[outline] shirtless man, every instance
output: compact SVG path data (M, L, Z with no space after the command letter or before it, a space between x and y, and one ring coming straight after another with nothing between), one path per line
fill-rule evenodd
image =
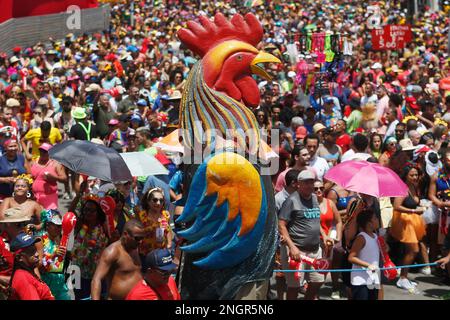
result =
M132 219L125 223L123 234L120 239L107 247L102 254L91 283L91 296L92 300L100 300L101 286L101 282L106 276L108 287L108 299L115 300L121 300L125 299L131 289L139 282L143 280L141 273L141 262L138 253L138 247L140 243L145 236L145 232L143 226L139 221Z

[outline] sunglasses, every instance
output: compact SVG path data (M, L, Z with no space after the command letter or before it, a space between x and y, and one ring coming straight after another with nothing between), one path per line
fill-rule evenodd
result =
M319 191L319 190L323 192L324 191L324 187L315 187L314 189L315 191Z
M154 203L163 203L164 200L161 198L153 198L150 200Z

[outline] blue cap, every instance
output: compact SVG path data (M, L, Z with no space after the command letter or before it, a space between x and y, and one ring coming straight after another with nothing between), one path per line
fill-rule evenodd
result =
M138 122L142 121L141 115L140 117L138 114L133 114L130 119L130 121L138 121Z
M156 249L147 254L145 258L143 266L145 271L146 270L150 268L156 268L161 270L168 271L174 270L177 266L177 265L173 263L172 256L168 250L166 249Z
M334 100L330 97L325 97L324 99L324 103L329 103L333 102L334 104Z
M21 232L16 237L11 243L10 248L12 252L13 252L29 247L33 245L37 242L41 241L41 239L39 238L35 238L34 236Z
M142 106L147 106L148 104L146 100L144 99L140 99L137 101L137 105Z

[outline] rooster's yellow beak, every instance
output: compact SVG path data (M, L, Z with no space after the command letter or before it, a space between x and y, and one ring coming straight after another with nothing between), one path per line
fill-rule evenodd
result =
M262 51L260 51L257 55L252 61L250 66L252 73L256 74L269 81L271 80L271 76L261 67L257 64L264 63L282 63L279 59L272 55L266 52Z

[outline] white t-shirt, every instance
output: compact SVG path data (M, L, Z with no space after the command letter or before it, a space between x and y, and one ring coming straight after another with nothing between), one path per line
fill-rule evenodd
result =
M346 161L355 160L366 160L371 157L371 155L367 153L355 153L353 149L350 149L346 152L345 152L341 159L341 163Z
M316 157L310 161L310 166L315 169L317 176L317 177L319 180L323 180L323 177L325 174L330 168L328 162L323 158L318 156L314 156Z

